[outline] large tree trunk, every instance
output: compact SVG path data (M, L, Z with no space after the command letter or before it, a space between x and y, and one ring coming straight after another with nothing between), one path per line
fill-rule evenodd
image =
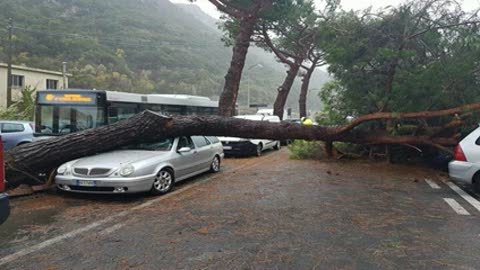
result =
M219 114L223 116L232 116L235 114L235 110L241 78L251 38L256 20L256 16L250 16L241 20L239 31L235 39L232 58L227 74L225 77L225 84L219 100Z
M303 76L300 94L299 99L299 104L300 118L308 116L307 115L307 108L306 104L307 100L308 90L311 77L316 67L315 65L312 65Z
M146 111L131 118L110 125L19 146L5 153L5 165L7 179L11 185L15 186L21 183L28 183L27 179L40 173L49 172L63 163L82 157L113 150L126 145L142 142L155 141L167 137L171 137L195 135L228 136L249 138L283 140L288 139L297 139L347 142L361 144L392 144L431 145L439 148L456 145L457 137L445 137L433 138L429 136L389 136L380 134L376 132L363 132L356 130L352 130L350 125L343 127L306 126L288 122L274 123L216 116L178 116L174 118L166 117L150 111ZM463 107L434 112L423 112L404 114L410 118L446 115L466 109L480 108L480 103ZM396 113L370 116L365 116L356 124L373 119L382 119L397 118Z
M300 68L301 64L301 62L299 61L295 61L295 63L291 64L289 70L287 71L287 75L284 81L280 87L279 86L278 91L276 99L274 105L274 115L276 115L282 119L283 119L284 109L289 93Z

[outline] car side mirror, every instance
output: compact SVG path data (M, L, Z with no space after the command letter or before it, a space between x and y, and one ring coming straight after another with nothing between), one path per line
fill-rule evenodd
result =
M189 147L183 147L177 150L179 151L177 152L182 153L187 153L191 151L191 148Z

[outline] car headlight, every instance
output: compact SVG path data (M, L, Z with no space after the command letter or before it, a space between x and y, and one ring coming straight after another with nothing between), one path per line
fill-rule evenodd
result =
M66 165L61 165L57 170L57 174L61 175L66 174L69 172L69 167Z
M125 165L120 168L119 174L124 177L128 176L134 173L135 170L133 166L131 165Z

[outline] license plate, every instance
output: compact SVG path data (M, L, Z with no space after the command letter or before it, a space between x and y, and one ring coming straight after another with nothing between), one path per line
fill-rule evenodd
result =
M77 180L77 184L78 186L93 187L95 186L95 181L87 180Z
M232 147L230 146L224 146L223 149L226 150L232 150Z

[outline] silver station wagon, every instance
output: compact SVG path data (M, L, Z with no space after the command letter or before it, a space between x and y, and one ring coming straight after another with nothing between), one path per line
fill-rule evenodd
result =
M169 192L177 182L207 171L216 172L220 171L220 163L224 156L222 144L216 137L193 136L168 139L154 143L148 143L128 146L123 149L82 158L65 163L57 169L56 184L59 189L63 191L86 193L135 193L149 191L154 194L163 194Z

